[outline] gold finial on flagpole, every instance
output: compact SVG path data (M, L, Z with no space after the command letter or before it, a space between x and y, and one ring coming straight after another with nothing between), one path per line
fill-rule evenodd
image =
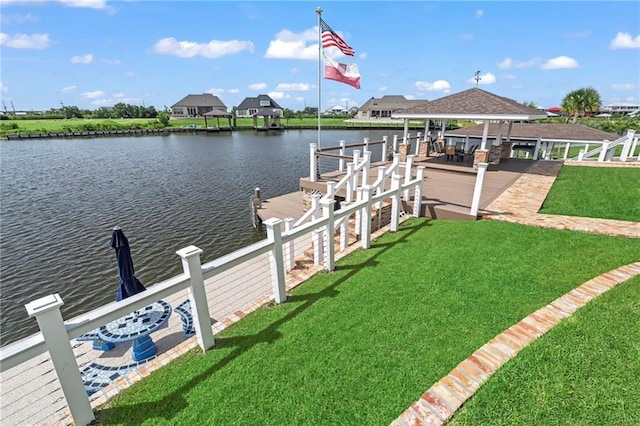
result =
M323 11L324 10L320 7L317 7L316 12L317 14L321 15Z

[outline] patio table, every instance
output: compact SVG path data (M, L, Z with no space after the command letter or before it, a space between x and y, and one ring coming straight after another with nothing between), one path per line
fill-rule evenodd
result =
M172 311L171 305L164 301L160 300L102 326L98 330L98 336L104 341L114 343L132 341L132 359L137 362L142 361L153 356L157 353L157 346L151 339L150 334L162 327L167 322Z

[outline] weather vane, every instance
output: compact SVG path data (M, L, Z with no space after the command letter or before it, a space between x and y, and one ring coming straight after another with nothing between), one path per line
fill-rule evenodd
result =
M481 71L482 70L477 70L479 71L476 71L474 79L475 79L476 83L476 87L478 87L479 83L479 82L481 79L480 75Z

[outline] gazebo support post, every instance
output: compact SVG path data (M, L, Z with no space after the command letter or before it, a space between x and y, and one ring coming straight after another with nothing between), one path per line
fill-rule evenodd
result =
M485 120L484 125L483 134L480 149L476 150L474 154L474 169L478 169L479 172L478 167L480 163L488 163L489 159L489 151L487 148L487 143L489 127L489 120Z

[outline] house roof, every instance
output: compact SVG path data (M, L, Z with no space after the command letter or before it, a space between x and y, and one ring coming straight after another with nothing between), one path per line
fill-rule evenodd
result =
M410 100L401 95L386 95L381 98L372 98L365 102L360 108L360 110L390 110L394 111L399 110L416 105L427 103L427 100Z
M518 139L531 139L535 140L539 137L545 139L570 140L591 140L595 141L612 140L619 138L619 135L602 131L594 128L578 124L529 123L513 123L511 131L511 138ZM463 128L445 132L445 136L467 136L482 137L484 128L484 124L480 124L475 126ZM498 123L489 123L489 137L495 137L497 133ZM507 133L507 126L503 125L502 132L504 137Z
M186 96L178 102L171 107L211 107L215 109L222 108L226 111L227 108L224 104L218 97L208 93L202 94L191 94Z
M392 118L419 119L432 118L436 119L501 120L530 120L548 117L544 112L521 104L514 100L491 93L478 88L473 88L468 90L450 95L425 103L404 109L392 114Z
M238 110L258 109L265 108L265 105L260 105L260 101L268 100L270 103L269 107L274 108L282 109L280 105L275 102L271 97L265 94L261 94L256 97L246 97L237 107Z

